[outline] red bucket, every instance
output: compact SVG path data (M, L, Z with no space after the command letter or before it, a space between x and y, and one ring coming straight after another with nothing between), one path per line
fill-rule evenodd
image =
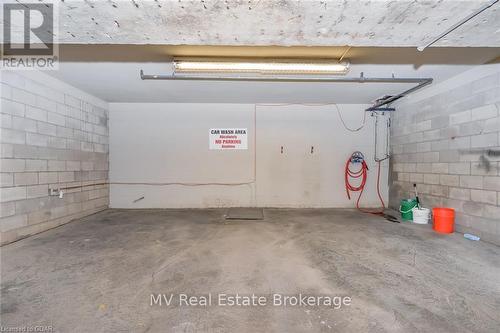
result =
M444 208L438 207L440 208L433 208L433 216L434 220L433 224L433 228L436 232L443 233L454 233L454 219L455 213L454 209L450 208Z

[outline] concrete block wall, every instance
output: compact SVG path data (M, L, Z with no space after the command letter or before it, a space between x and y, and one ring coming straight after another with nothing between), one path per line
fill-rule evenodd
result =
M102 101L43 73L31 71L1 71L1 162L0 166L1 184L0 194L1 214L0 221L1 245L35 234L107 208L109 199L108 185L96 185L108 182L108 105ZM49 196L49 188L76 187L64 191L63 199L56 196Z
M391 147L393 156L390 171L390 206L397 209L402 198L413 197L413 184L416 183L424 206L429 207L443 206L454 208L456 212L456 230L463 233L468 232L478 235L484 240L500 244L500 64L483 65L427 89L415 95L406 98L397 104L397 109L392 118Z

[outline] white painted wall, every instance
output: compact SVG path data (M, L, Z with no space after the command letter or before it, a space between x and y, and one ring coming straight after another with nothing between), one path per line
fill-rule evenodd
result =
M368 158L370 170L367 187L362 202L365 206L374 207L380 205L375 191L376 173L376 164L373 159L374 118L367 116L366 125L361 131L353 133L345 129L334 106L223 104L111 103L110 108L110 182L115 183L250 183L238 185L208 185L196 186L174 185L139 185L111 184L110 206L114 208L155 208L252 206L275 207L354 207L355 201L346 199L344 184L344 168L346 160L354 150L362 150ZM248 150L232 151L216 151L208 149L208 129L219 127L249 128ZM348 126L356 129L361 123L366 105L338 105ZM387 198L387 165L383 163L381 186L382 195ZM311 155L311 145L314 149Z

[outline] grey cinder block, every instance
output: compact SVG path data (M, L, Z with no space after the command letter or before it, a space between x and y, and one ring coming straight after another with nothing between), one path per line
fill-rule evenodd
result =
M34 133L37 132L37 124L36 120L31 119L22 117L13 116L12 121L12 126L11 128L19 131L32 132Z
M483 177L481 176L460 176L460 186L464 188L477 189L482 189L483 187Z
M16 116L23 117L25 116L25 111L26 107L25 104L9 100L7 100L2 98L1 101L1 109L2 113L4 113Z
M26 133L22 131L15 130L9 129L1 129L0 133L1 137L1 142L4 143L21 144L25 144L26 142Z
M0 186L3 187L12 187L14 184L14 173L10 173L2 172L0 174Z
M471 200L477 202L485 203L495 205L497 202L497 192L493 191L483 190L472 189L470 190L471 194Z
M49 195L48 190L48 185L42 184L41 185L27 186L27 198L35 198L47 196Z
M3 172L24 172L26 169L26 164L24 159L1 159L0 162L0 171Z
M12 216L0 218L0 232L4 232L15 229L20 228L21 228L27 225L27 216L25 215L15 215L13 216Z
M492 118L497 117L498 113L496 106L493 104L488 104L490 105L486 105L475 108L471 110L471 116L472 120L476 120Z
M458 175L451 175L441 174L440 177L440 184L442 185L455 186L459 186L460 182L460 179Z
M449 163L448 166L449 169L448 170L450 174L458 174L469 175L471 172L471 167L470 163L466 162L462 162L458 163Z
M48 114L47 116L47 111L36 107L28 106L26 108L26 117L29 118L40 121L42 121L46 122L47 120Z
M484 177L484 188L485 190L489 190L500 191L500 176L496 176L490 177L492 176L488 176Z
M490 133L486 134L478 135L471 137L471 148L493 147L497 146L499 145L497 133Z
M462 200L467 201L471 200L471 190L467 189L454 187L450 187L449 190L449 196L450 198Z
M14 178L14 182L15 186L26 185L31 185L38 184L38 173L34 172L25 172L21 173L15 173Z
M47 135L56 136L57 134L56 127L55 125L44 122L39 122L41 121L37 122L37 127L38 133Z
M26 187L3 187L5 188L0 188L0 202L6 202L18 200L26 199Z

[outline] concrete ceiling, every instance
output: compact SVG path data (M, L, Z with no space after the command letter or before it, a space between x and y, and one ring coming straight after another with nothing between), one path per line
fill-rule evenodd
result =
M363 47L301 46L233 46L179 45L132 45L104 44L94 45L65 44L59 46L59 57L62 62L164 62L169 61L174 57L191 57L272 58L329 59L336 60L342 56L353 64L410 64L417 68L424 64L482 64L500 56L500 47L430 48L421 53L412 47Z
M174 56L212 56L290 58L324 58L337 59L347 51L345 55L352 63L350 76L359 76L362 71L366 77L432 77L438 82L500 56L500 5L496 4L461 27L423 52L416 52L415 47L426 43L454 24L492 0L375 0L371 1L309 0L172 0L168 1L116 0L66 0L59 3L59 16L60 70L50 74L109 102L215 102L238 103L369 103L383 95L399 93L409 86L401 84L377 84L222 82L141 81L138 70L143 69L148 74L168 74L171 68L168 60Z
M61 61L59 71L49 71L48 73L109 102L191 102L258 103L369 103L383 95L398 93L411 86L406 84L330 83L237 82L193 81L142 81L138 73L142 69L148 74L170 74L172 65L167 61L173 56L198 56L202 55L221 56L294 57L324 58L328 55L335 59L347 50L346 48L318 47L197 47L102 45L87 46L77 45L66 45L61 47ZM421 53L412 48L350 48L345 57L351 61L351 72L346 76L357 77L362 71L366 77L432 77L438 82L471 68L475 65L484 63L500 56L500 48L433 48Z
M68 0L60 2L59 42L73 44L151 44L174 45L272 45L289 46L293 45L310 46L417 46L425 43L483 5L492 0L427 0L423 1L389 0L355 1L349 0L185 0L122 0ZM456 47L471 46L500 46L500 6L498 3L440 41L435 45Z

